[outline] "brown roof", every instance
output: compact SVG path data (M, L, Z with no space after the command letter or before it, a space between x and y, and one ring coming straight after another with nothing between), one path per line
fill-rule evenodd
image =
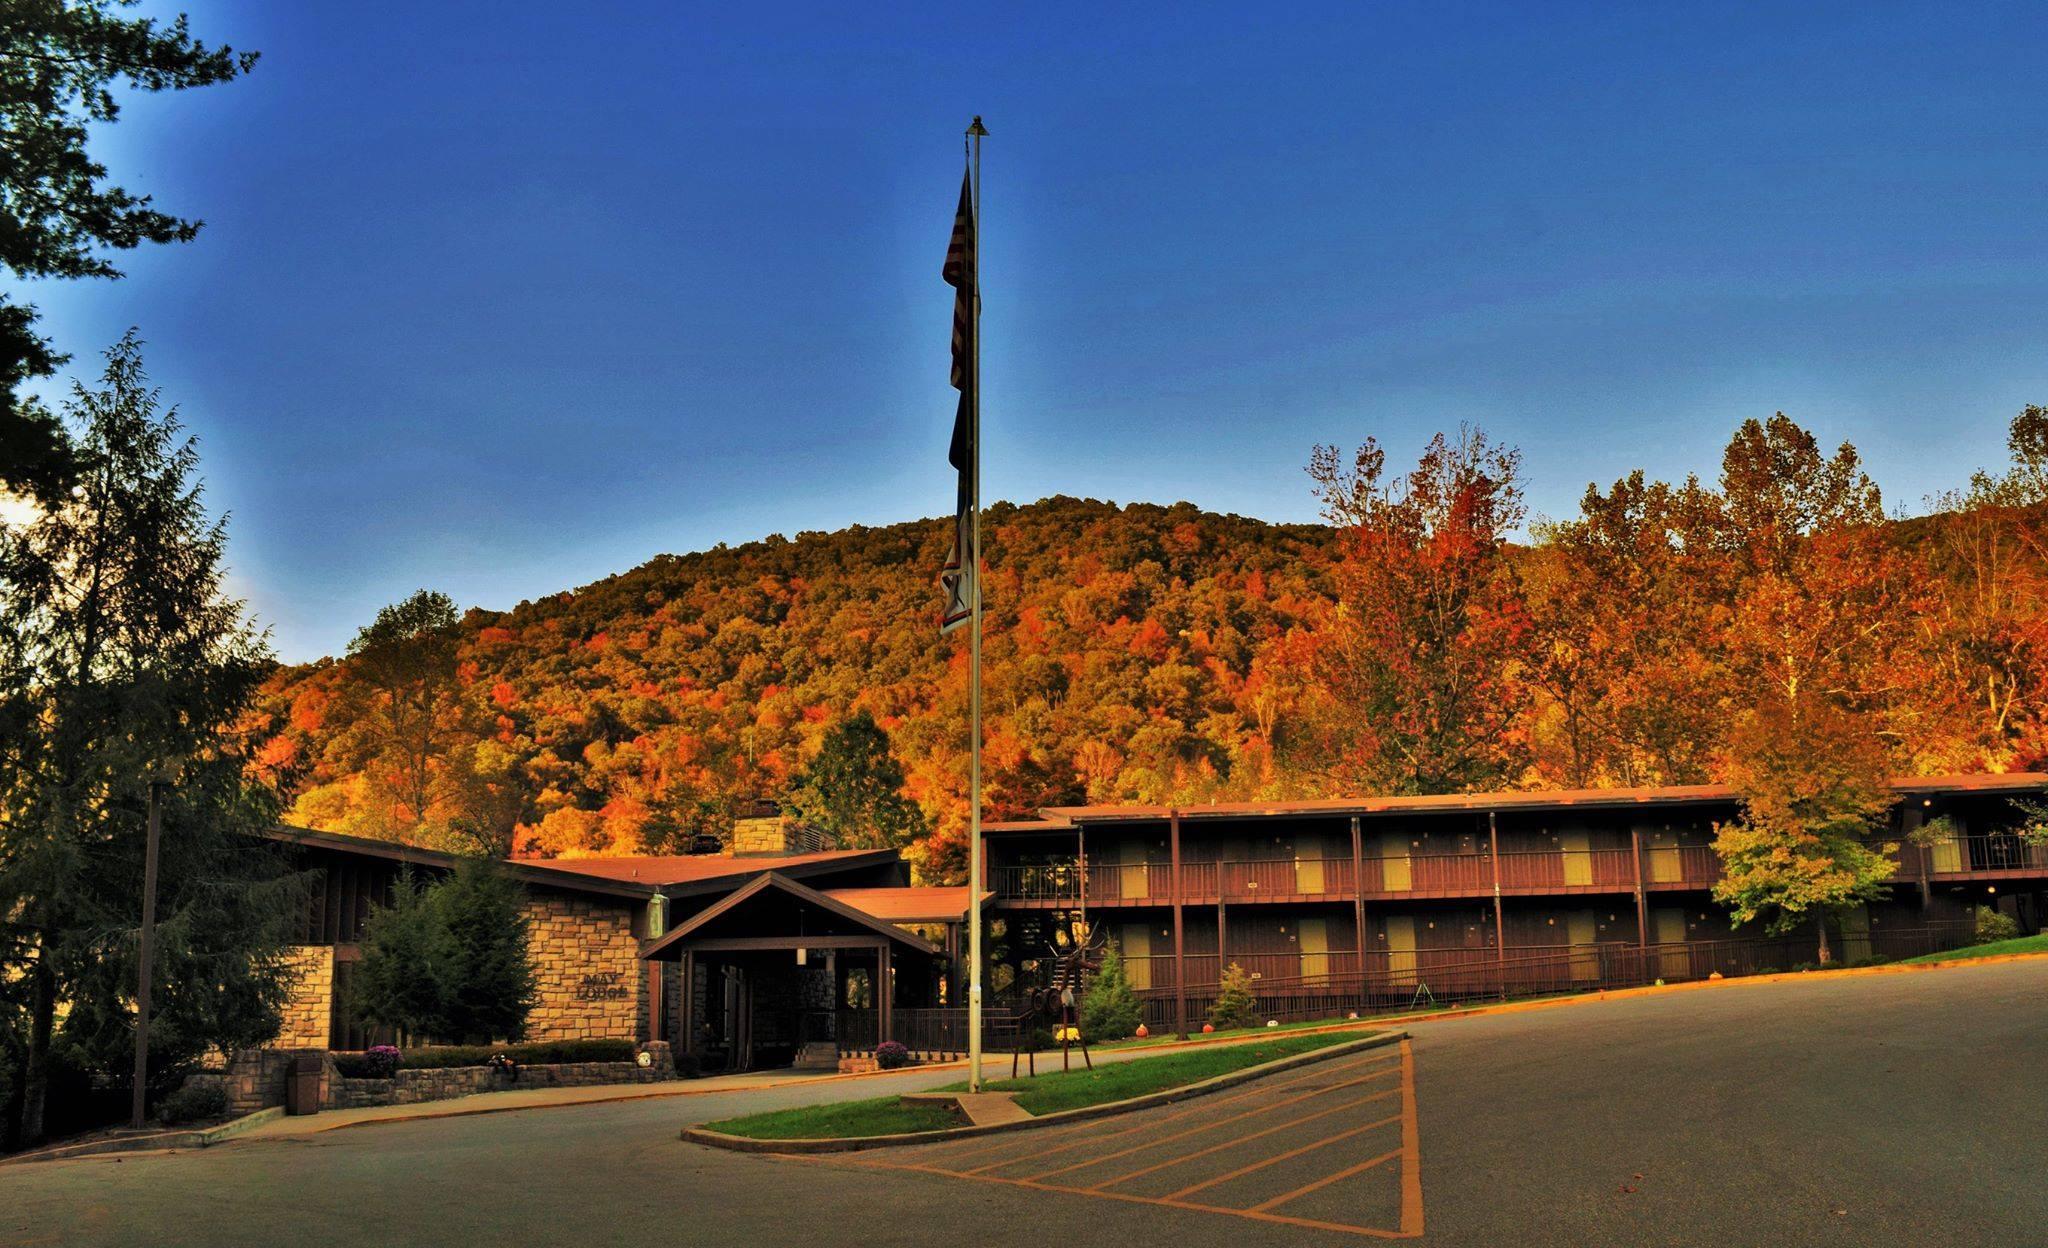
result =
M1621 807L1734 801L1738 791L1724 784L1620 788L1505 791L1483 793L1184 805L1106 805L1045 808L1043 823L1015 822L984 826L990 833L1056 830L1078 823L1165 819L1176 813L1183 819L1277 816L1422 813L1443 811L1535 809L1561 807ZM2048 788L2048 773L1974 774L1895 778L1893 786L1901 795L2039 791Z
M920 886L885 888L856 888L823 890L827 896L872 916L892 922L947 922L959 920L968 908L968 890L965 885L955 886Z
M752 876L771 871L800 876L818 874L821 869L862 866L894 862L899 858L895 850L835 850L782 856L730 857L719 855L691 855L566 858L524 861L557 871L663 887Z
M694 934L729 914L741 909L765 892L780 891L827 912L837 914L858 925L925 953L938 953L938 947L894 924L865 913L843 901L809 888L777 871L768 871L682 923L662 937L642 944L639 955L643 958L673 960ZM799 947L806 941L803 935L793 933L777 939L776 947Z
M454 869L461 857L451 853L372 838L278 825L263 834L269 839L340 852L441 869ZM504 864L512 876L527 883L582 892L645 899L654 892L652 883L626 878L609 879L561 871L551 862L512 860Z

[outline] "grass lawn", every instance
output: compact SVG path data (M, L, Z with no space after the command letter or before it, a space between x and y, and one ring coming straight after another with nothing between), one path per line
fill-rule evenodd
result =
M1360 1039L1366 1032L1345 1032L1288 1036L1250 1043L1194 1048L1160 1056L1103 1063L1091 1071L1078 1067L1071 1071L985 1083L984 1090L1016 1093L1016 1103L1031 1114L1040 1115L1127 1098L1200 1081L1270 1061ZM1040 1053L1041 1062L1058 1060L1057 1050ZM947 1091L965 1090L964 1084L948 1085Z
M905 1104L896 1095L855 1101L766 1112L704 1124L710 1129L732 1135L761 1139L836 1138L938 1130L964 1125L964 1119L947 1106L924 1103Z
M1905 959L1903 963L1927 963L2026 953L2048 953L2048 933L2038 935L1994 942Z

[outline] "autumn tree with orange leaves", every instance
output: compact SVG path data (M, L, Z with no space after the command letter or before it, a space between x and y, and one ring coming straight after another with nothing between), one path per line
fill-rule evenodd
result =
M1384 449L1371 438L1347 461L1334 446L1317 446L1308 467L1326 519L1339 530L1340 548L1334 567L1336 599L1316 627L1310 660L1316 677L1309 740L1316 764L1340 793L1439 793L1505 786L1519 778L1526 756L1519 720L1527 695L1511 675L1530 638L1530 622L1506 549L1506 537L1524 517L1519 451L1496 445L1474 428L1452 440L1440 434L1429 443L1415 469L1390 479Z

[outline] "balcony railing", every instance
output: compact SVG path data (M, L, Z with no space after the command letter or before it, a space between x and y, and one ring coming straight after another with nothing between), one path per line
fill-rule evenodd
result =
M1366 953L1362 973L1355 954L1231 955L1222 960L1260 971L1252 986L1261 1018L1284 1020L1342 1017L1345 1013L1399 1012L1420 1002L1440 1004L1581 991L1789 970L1811 964L1818 954L1812 933L1801 932L1779 937L1641 945L1622 942L1568 945ZM1906 928L1873 928L1865 933L1838 932L1831 937L1833 955L1841 962L1904 958L1961 947L1975 939L1971 921L1957 921ZM1140 985L1148 1025L1161 1030L1174 1024L1176 996L1171 956L1128 960L1148 964L1149 984ZM1198 1027L1216 996L1216 954L1184 957L1186 1018ZM1289 966L1317 958L1316 964L1289 974Z
M1354 864L1350 858L1192 861L1182 863L1180 898L1189 903L1397 894L1440 895L1489 893L1496 882L1494 855L1480 852L1366 858ZM1534 851L1506 850L1499 855L1498 883L1506 891L1545 891L1578 888L1629 890L1637 880L1636 854L1630 847ZM1904 843L1892 857L1899 864L1898 881L1911 881L1925 871L1931 878L1964 873L2003 872L2048 875L2048 844L2033 844L2013 833L1959 837L1925 847ZM1090 863L1086 869L1086 899L1092 903L1167 903L1175 897L1172 866L1161 864ZM1083 870L1077 861L990 867L990 884L997 897L1011 900L1077 902L1082 898ZM1712 845L1644 845L1641 852L1641 879L1646 887L1705 888L1724 878L1719 857Z

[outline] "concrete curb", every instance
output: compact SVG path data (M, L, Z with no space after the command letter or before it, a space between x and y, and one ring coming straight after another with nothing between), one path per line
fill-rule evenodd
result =
M1397 1029L1291 1056L1196 1082L1118 1101L1082 1107L1018 1121L880 1136L811 1139L758 1139L736 1136L702 1127L687 1127L679 1134L682 1140L738 1152L790 1154L830 1153L912 1145L1035 1129L1131 1112L1205 1095L1279 1072L1398 1043L1407 1038L1407 1032Z
M193 1130L172 1130L53 1146L35 1152L0 1160L0 1166L133 1152L206 1147L284 1116L284 1107L269 1107L209 1128Z
M2010 962L2048 960L2048 953L2020 953L1920 963L1898 962L1871 966L1726 977L1719 980L1695 980L1571 994L1535 1000L1456 1008L1394 1016L1379 1016L1348 1025L1357 1026L1370 1022L1403 1025L1572 1006L1650 995L1793 982L1822 982L1869 975L1900 974L1957 969ZM1318 1029L1305 1029L1291 1034L1314 1034Z

